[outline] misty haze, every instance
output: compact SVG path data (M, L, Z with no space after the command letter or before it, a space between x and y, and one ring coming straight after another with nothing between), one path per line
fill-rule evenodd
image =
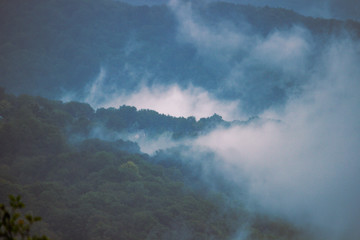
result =
M65 240L69 239L184 240L196 239L253 240L360 240L360 93L360 2L353 0L290 1L240 0L147 0L58 0L46 1L0 0L0 204L0 239L42 239ZM35 221L32 216L41 216L41 221ZM21 200L27 208L21 210Z

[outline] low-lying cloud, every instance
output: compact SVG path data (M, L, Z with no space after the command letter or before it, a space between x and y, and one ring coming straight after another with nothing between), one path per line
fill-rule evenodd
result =
M272 68L279 69L288 73L293 73L304 69L306 66L307 59L310 53L311 47L310 43L311 39L308 32L305 29L295 26L293 28L287 31L276 31L263 40L258 42L258 43L254 48L251 53L251 58L265 65L270 65Z
M173 147L179 144L191 145L195 152L206 149L215 153L218 161L224 168L217 168L224 176L237 183L240 189L246 184L251 202L258 203L256 210L285 218L296 224L318 232L321 240L360 239L360 211L358 207L360 200L360 189L357 185L360 181L360 94L360 70L358 66L360 59L360 48L359 43L345 38L341 40L334 39L331 44L320 49L315 49L312 38L306 29L295 26L287 30L275 30L265 37L253 32L234 30L233 26L222 23L214 27L209 26L196 17L189 3L183 3L173 0L169 5L176 15L179 22L178 40L194 45L203 59L209 58L220 59L228 70L221 82L219 91L234 89L235 100L221 100L203 88L193 85L183 88L176 84L164 85L153 85L143 84L132 92L125 92L106 82L106 70L101 70L99 76L89 87L88 95L83 99L95 107L118 107L124 104L135 106L141 109L151 109L174 116L194 116L198 118L211 116L216 113L229 120L241 117L244 105L244 98L250 104L265 105L265 111L260 112L263 119L277 119L281 121L261 121L225 129L218 129L204 136L185 142L172 142L170 136L165 134L152 142L138 133L127 138L141 143L142 150L150 153L159 148ZM284 91L287 95L282 107L276 109L268 102ZM293 95L287 88L297 84L302 91Z
M211 116L215 113L221 115L224 119L229 120L238 119L240 114L240 101L229 101L219 100L208 92L200 87L189 86L184 89L175 84L166 86L160 85L155 85L149 86L143 85L133 92L124 92L111 86L111 84L107 84L105 78L106 76L103 67L97 78L89 87L88 95L83 100L96 108L104 107L105 108L113 107L118 108L119 106L126 105L134 106L140 109L149 109L154 110L160 113L177 117L186 117L193 116L197 118L207 117Z
M281 112L265 112L262 117L281 119L281 123L272 121L235 127L228 129L220 129L198 139L196 144L202 148L206 147L217 153L218 157L223 160L224 164L233 166L226 169L225 175L239 182L240 187L246 178L251 199L260 204L262 211L284 217L297 224L304 226L310 223L314 230L318 230L325 239L356 239L360 237L360 212L358 206L360 199L360 190L358 186L360 179L360 113L358 109L360 85L359 79L360 71L356 65L360 61L359 52L359 44L347 41L335 43L328 48L312 77L312 84L307 86L307 91L299 98L292 99ZM242 170L239 177L237 170Z
M314 59L313 39L309 31L302 27L295 25L288 29L276 30L265 36L259 33L245 21L236 27L227 21L217 21L214 25L201 18L197 11L193 9L191 2L173 0L168 4L176 17L178 24L178 41L192 44L197 50L199 56L203 58L204 62L213 61L224 74L218 82L218 95L228 98L228 96L235 96L242 101L243 111L252 114L257 114L271 106L284 103L291 94L307 81Z
M137 143L140 148L141 152L151 155L155 154L158 150L162 149L166 149L178 146L185 143L190 144L191 140L188 139L179 141L174 141L172 136L172 132L165 132L159 135L151 136L144 130L139 130L129 131L126 129L122 131L118 131L110 130L103 126L95 126L91 131L87 137L90 138L96 138L108 141L115 141L119 139L133 142Z
M197 49L200 55L207 56L205 57L212 56L221 60L228 60L237 50L244 50L250 46L252 37L242 33L241 31L236 31L235 28L228 23L219 23L217 25L210 27L206 24L194 13L191 2L185 2L177 0L171 0L168 5L175 15L179 24L178 40L193 44Z
M175 147L182 144L188 145L196 152L205 150L215 152L219 171L226 178L238 184L239 194L243 194L242 188L247 188L249 204L256 211L263 212L284 218L297 225L316 233L320 239L338 240L343 239L356 239L360 237L360 212L357 205L360 200L360 190L358 186L360 179L360 112L358 108L360 101L360 70L357 65L360 60L360 44L347 39L334 40L317 60L301 95L291 97L282 109L269 109L261 115L261 119L277 119L281 121L256 121L247 125L240 125L225 129L217 129L206 135L184 141L172 141L170 135L163 135L153 141L145 136L135 135L126 138L139 142L142 150L151 153L161 148ZM200 88L192 87L182 89L176 85L165 87L143 87L131 94L111 99L108 106L123 104L135 105L141 108L149 108L179 116L193 115L197 110L200 115L210 115L220 109L230 116L232 111L237 112L239 105L235 101L227 106L223 102L212 99L209 93ZM300 41L298 45L305 50L307 45ZM174 110L170 106L177 106L182 111Z

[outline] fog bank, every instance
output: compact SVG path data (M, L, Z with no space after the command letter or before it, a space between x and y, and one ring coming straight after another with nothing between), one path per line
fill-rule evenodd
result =
M311 228L321 233L320 237L326 239L356 239L360 237L360 211L357 206L360 199L360 190L358 186L360 179L360 113L358 109L360 85L359 77L360 71L356 64L360 62L359 49L359 44L346 41L334 42L327 50L312 77L312 84L307 86L306 92L301 97L292 99L282 111L267 111L261 116L280 119L282 123L276 122L266 122L244 126L239 126L228 129L220 129L200 138L196 142L201 148L206 147L215 152L224 163L233 166L225 169L224 175L238 181L240 187L247 178L250 199L259 204L258 209L288 219L294 223Z

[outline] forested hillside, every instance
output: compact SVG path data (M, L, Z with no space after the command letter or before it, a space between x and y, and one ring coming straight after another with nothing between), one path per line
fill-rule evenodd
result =
M195 44L186 40L181 33L182 24L175 10L166 5L148 6L133 6L118 1L106 0L73 1L67 0L43 1L0 0L0 65L1 85L13 93L25 93L45 96L56 100L71 92L75 99L82 99L87 93L86 87L97 77L101 68L106 69L106 84L113 89L132 91L145 82L147 85L158 84L166 85L175 83L183 87L191 83L204 88L222 98L241 99L248 111L255 113L274 104L279 104L286 100L289 94L306 82L308 76L285 76L281 69L269 69L252 64L248 67L250 72L246 89L239 87L227 87L226 79L231 77L232 69L237 67L250 54L240 47L228 53L226 48L215 57L203 56ZM265 38L277 31L287 31L297 25L311 32L316 45L312 56L315 60L322 48L335 35L340 35L345 31L355 38L359 37L360 26L358 22L318 19L302 16L289 10L248 6L217 2L203 6L194 2L193 7L204 26L213 26L215 30L202 29L202 24L197 31L204 32L220 32L225 27L237 32ZM286 78L286 84L281 83L280 79ZM209 52L215 55L214 49L210 48ZM207 43L198 43L206 47ZM216 92L220 87L222 92ZM230 59L223 59L230 55Z
M112 109L103 109L96 112L86 104L73 102L67 103L23 95L17 97L0 92L0 202L6 203L8 194L20 194L29 209L36 215L42 216L43 220L35 230L53 239L226 239L235 237L240 226L246 228L250 239L301 239L299 230L281 220L269 218L248 212L240 201L231 200L225 189L221 191L212 189L202 182L200 165L169 159L172 154L159 153L152 157L141 153L136 143L121 140L107 141L85 138L84 134L82 140L74 141L73 134L88 132L87 128L100 116L108 112L106 127L118 129L129 126L107 124L111 122L118 123L132 117L139 119L139 129L148 127L157 133L165 130L156 126L165 126L167 131L172 128L181 127L182 131L192 133L200 128L202 122L207 120L179 119L161 115L151 111L138 111L129 107L122 107L118 110ZM142 121L144 114L151 114ZM166 125L156 119L165 120ZM138 122L132 118L130 122ZM111 114L117 115L115 119Z
M360 211L357 206L360 199L360 133L360 67L360 23L353 20L326 19L303 16L297 12L280 8L262 7L210 0L198 1L180 0L160 1L165 3L142 5L142 0L130 4L115 0L0 0L0 203L7 203L9 194L20 196L33 216L40 216L44 219L33 229L35 233L44 234L55 240L119 239L130 240L140 239L187 240L191 239L258 240L309 240L313 239L340 240L360 239ZM333 6L347 6L338 13L357 12L353 1L323 0L309 8L332 2ZM324 14L327 9L313 9Z

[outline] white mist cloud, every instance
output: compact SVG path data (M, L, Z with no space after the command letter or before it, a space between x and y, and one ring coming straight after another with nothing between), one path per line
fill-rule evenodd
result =
M300 69L304 69L311 47L308 39L310 38L308 32L304 29L296 26L288 31L276 31L261 41L259 41L252 51L250 56L253 60L272 67L272 68L281 69L291 73L296 72Z
M291 92L291 85L301 84L305 83L311 71L310 63L314 59L310 59L312 48L312 39L308 31L295 25L294 27L286 31L275 31L264 38L258 36L252 47L248 49L247 55L234 65L229 72L224 81L229 88L233 88L240 89L243 96L252 95L256 95L259 100L275 87Z
M154 110L160 113L178 117L186 117L193 116L197 118L213 116L214 113L221 115L224 119L231 120L239 118L240 113L239 112L239 101L225 101L217 99L204 89L198 87L190 86L185 89L180 88L177 84L167 86L157 85L150 86L150 87L143 85L133 92L124 92L108 85L104 80L105 73L101 70L98 78L89 86L90 90L84 100L95 108L103 107L107 108L112 107L116 108L122 105L128 105L137 107L139 109L149 109Z
M240 31L236 31L234 27L232 27L230 23L219 23L215 26L209 26L201 21L201 20L193 11L191 2L185 2L177 0L171 0L168 5L175 15L179 24L179 40L195 45L201 55L210 56L216 56L216 58L226 60L234 54L234 51L247 49L252 42L251 37L245 34Z
M180 144L193 145L195 149L209 149L216 153L223 166L224 176L238 182L240 188L246 181L251 199L258 203L262 211L281 216L303 226L309 223L315 229L321 229L323 239L360 239L360 190L359 186L360 178L360 69L359 44L346 40L333 43L317 61L309 60L312 49L312 40L307 31L296 26L287 31L276 30L264 38L255 33L249 34L225 24L213 27L208 26L195 16L189 3L184 4L174 0L168 4L176 14L179 24L179 39L194 45L202 56L209 56L227 61L230 73L223 78L227 88L238 88L241 94L258 94L253 98L261 98L264 89L271 89L272 85L281 86L278 81L283 81L290 76L309 79L303 95L299 98L289 100L281 113L269 110L262 114L262 118L281 119L281 123L272 121L216 130L193 141L181 142L172 142L169 134L165 134L155 139L151 139L139 132L126 135L116 135L116 137L136 141L144 152L151 153L160 148L174 147ZM212 116L215 112L228 120L239 118L241 106L239 101L227 101L219 100L203 88L192 86L182 88L175 84L166 86L160 85L147 86L143 84L135 91L125 92L106 82L106 70L102 68L97 79L88 88L88 95L83 99L95 107L118 107L124 104L134 106L140 109L151 109L174 116L194 116L198 118ZM256 82L257 71L267 69L284 73L276 83L271 81ZM238 50L246 53L237 61L231 64L231 59Z
M186 88L181 88L177 84L165 85L149 85L146 78L156 78L156 74L125 64L123 71L127 72L129 79L119 79L115 81L113 76L108 76L105 68L101 67L99 75L87 88L85 96L80 100L90 103L94 108L105 107L118 107L123 104L135 106L140 109L152 109L161 113L181 117L195 116L196 118L207 117L217 113L227 120L232 120L240 117L242 111L240 101L249 105L270 106L267 102L278 96L272 92L274 88L287 89L290 82L296 79L306 79L305 74L311 48L311 39L307 31L299 27L294 27L288 31L275 31L265 37L247 31L247 23L243 24L245 28L235 29L230 23L219 23L215 26L210 26L202 22L192 9L190 2L186 3L176 0L171 0L169 5L179 21L179 38L183 41L193 44L204 58L204 62L209 57L217 61L227 69L217 91L221 94L225 90L235 91L239 98L231 101L220 100L214 95L207 92L204 88L190 85ZM121 87L125 81L135 82L138 88L134 90L128 91ZM128 43L126 50L130 52L135 48L139 47L139 43L134 40ZM271 75L278 72L292 77L274 79ZM241 51L243 56L236 61L231 60ZM67 96L66 101L73 96Z
M87 93L88 93L84 100L84 102L91 103L102 101L103 101L105 96L102 96L98 94L100 89L102 89L103 88L106 76L106 72L103 66L102 68L101 66L100 71L97 77L92 83L87 86Z
M171 0L169 6L178 20L178 41L194 45L204 62L213 61L224 74L219 85L219 93L230 92L242 101L245 112L257 114L270 106L281 103L308 79L314 50L312 37L308 30L298 26L293 26L288 29L275 30L265 36L257 32L245 20L239 25L235 26L229 22L220 20L214 24L202 19L191 3L178 0Z
M179 0L171 0L168 5L175 15L179 25L178 30L179 40L193 44L197 48L199 52L206 56L211 55L222 60L224 56L231 57L236 55L240 51L246 52L245 56L267 64L269 63L278 65L282 64L289 65L289 61L293 64L294 61L302 60L308 54L309 48L309 39L310 35L305 29L295 26L289 30L276 30L264 38L255 32L247 22L243 21L240 27L234 27L230 21L217 22L215 25L211 25L199 17L197 13L193 10L191 2L186 2Z
M132 134L127 135L123 135L122 138L128 140L138 143L139 146L141 151L150 155L155 155L156 151L161 150L168 149L176 147L183 145L191 145L192 143L192 139L190 139L174 140L171 132L166 132L160 135L156 136L147 136L145 132L140 131Z
M198 139L196 144L201 148L206 147L216 152L225 165L232 165L225 171L225 175L238 181L240 186L247 179L250 196L267 212L285 217L296 223L305 225L309 223L316 229L321 229L322 236L326 239L358 239L360 235L360 211L358 205L360 201L360 113L359 109L360 97L360 70L356 64L360 62L359 49L359 44L348 41L336 42L328 48L311 79L313 83L302 97L290 101L281 113L267 111L263 117L271 117L282 120L282 123L272 122L234 127L230 129L220 129ZM238 175L237 170L241 170L242 176Z
M163 87L164 86L143 87L131 94L126 96L121 96L117 99L113 99L107 106L115 106L121 103L134 106L141 109L152 109L161 113L179 117L184 116L195 116L196 118L207 117L216 113L222 116L226 119L233 119L238 117L238 101L226 102L214 99L208 92L203 89L194 87L189 87L186 89L182 89L176 85L171 86Z
M170 148L178 146L185 143L190 144L191 140L174 141L172 138L172 133L168 132L165 132L159 135L153 136L149 136L144 130L128 131L126 129L122 131L118 131L110 130L103 126L95 126L91 131L88 138L96 138L108 141L115 141L121 139L127 141L136 142L140 148L140 151L147 154L152 155L158 150Z

